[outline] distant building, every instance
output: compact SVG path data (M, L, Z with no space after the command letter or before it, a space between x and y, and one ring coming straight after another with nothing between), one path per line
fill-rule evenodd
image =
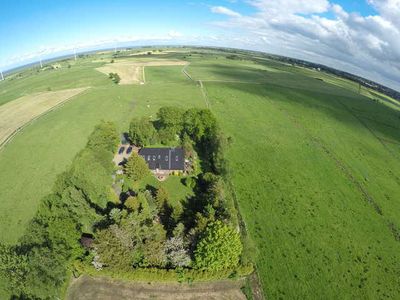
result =
M143 148L139 150L138 154L143 157L146 162L151 170L168 170L173 171L178 170L183 171L185 163L184 152L182 148Z

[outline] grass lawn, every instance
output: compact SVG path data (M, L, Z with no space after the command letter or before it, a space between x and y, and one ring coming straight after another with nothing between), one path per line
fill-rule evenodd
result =
M179 202L181 203L185 202L187 198L192 196L195 194L191 188L184 185L181 180L185 177L183 176L169 176L165 181L161 182L156 179L153 175L149 175L149 176L142 180L139 185L139 189L145 189L147 185L157 189L162 186L167 190L169 197L170 203L174 208Z

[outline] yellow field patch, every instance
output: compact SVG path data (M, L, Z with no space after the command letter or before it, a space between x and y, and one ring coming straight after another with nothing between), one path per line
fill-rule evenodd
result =
M168 66L185 65L189 63L181 60L164 60L142 61L137 61L121 60L114 63L110 63L95 69L107 75L110 73L118 73L121 79L119 84L139 84L145 81L143 73L144 73L143 68L147 66Z
M57 91L43 92L27 95L0 106L0 147L7 143L15 133L17 133L25 124L62 103L66 102L73 97L89 88L77 88L75 89L70 89Z

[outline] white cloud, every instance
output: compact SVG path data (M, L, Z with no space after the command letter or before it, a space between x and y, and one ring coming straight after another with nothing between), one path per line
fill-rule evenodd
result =
M169 31L168 35L172 38L178 38L183 37L183 34L174 30L170 30L172 31Z
M328 11L330 7L329 1L325 0L272 0L251 0L250 3L264 13L266 13L269 15L277 15L297 13L303 14L322 13Z
M242 15L228 8L221 6L213 6L215 7L211 7L211 11L214 13L226 15L232 17L239 17Z
M400 0L368 0L380 14L369 16L362 16L358 14L345 11L341 6L326 0L250 0L248 3L257 9L257 13L250 15L237 16L215 24L234 31L238 29L237 34L244 34L255 41L259 41L258 48L265 51L291 56L324 64L358 74L388 85L393 88L400 89ZM331 12L335 15L333 19L323 16L326 12Z

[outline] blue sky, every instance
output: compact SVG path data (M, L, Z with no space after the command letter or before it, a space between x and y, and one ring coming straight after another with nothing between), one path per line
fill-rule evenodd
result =
M188 44L226 46L258 50L286 55L323 63L365 76L394 87L400 80L400 66L392 62L400 61L400 41L399 29L400 0L360 0L356 1L302 0L259 0L179 1L175 0L151 1L118 0L108 1L16 0L1 0L0 5L0 70L35 61L40 57L45 58L71 53L75 47L79 51L130 44Z

